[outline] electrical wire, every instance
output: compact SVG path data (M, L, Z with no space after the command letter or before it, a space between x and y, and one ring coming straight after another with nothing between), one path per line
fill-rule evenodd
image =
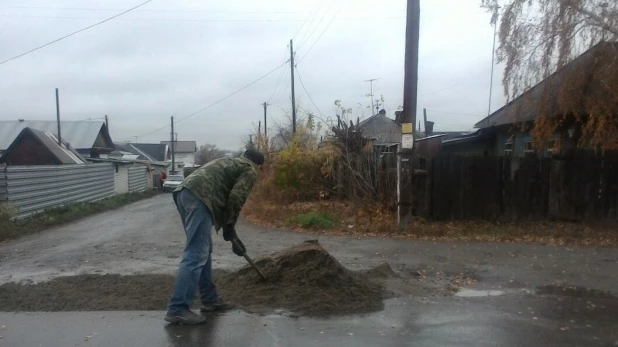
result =
M320 26L326 16L329 12L330 11L330 7L329 6L321 17L314 29L311 32L304 41L301 41L297 47L297 49L299 49L305 44L309 41L315 32Z
M313 100L311 96L307 90L304 84L301 76L300 73L296 67L295 67L297 74L298 78L303 89L307 95L309 99L315 108L322 116L326 117L324 114L318 107ZM327 122L325 120L319 117L316 117L319 119L323 121L323 122Z
M197 19L160 18L118 18L119 21L131 21L135 22L139 21L152 22L189 22L198 23L221 22L253 22L258 23L281 22L300 22L304 19L266 18L268 19L215 19L211 18ZM88 20L93 20L104 19L104 17L63 16L30 15L0 14L0 17L17 18L38 18L61 19ZM401 19L406 17L404 16L388 16L384 17L357 17L339 18L338 21L355 21L378 20L382 20Z
M130 12L145 5L149 3L154 0L148 0L140 4L122 12L89 26L76 31L57 39L35 48L13 57L0 62L0 65L16 59L38 50L53 44L69 37L97 26Z
M319 1L321 2L317 4L317 7L315 12L312 17L308 27L307 28L307 29L300 40L300 42L304 41L311 28L312 27L316 17L320 10L320 7L322 3L322 1Z
M313 48L323 35L328 29L335 19L343 7L341 5L330 21L321 33L308 50L299 60L297 64L300 64L304 59L311 51Z
M207 106L196 111L175 121L175 124L183 121L204 111L222 102L244 90L248 88L271 74L281 68L285 63L276 67L260 77L239 89ZM139 138L150 135L161 130L162 130L167 128L171 126L169 124L162 127L156 129L150 132L137 136Z
M305 25L307 23L313 12L313 8L310 13L307 16L298 30L293 37L292 40L294 40L301 31ZM319 8L319 5L318 6Z

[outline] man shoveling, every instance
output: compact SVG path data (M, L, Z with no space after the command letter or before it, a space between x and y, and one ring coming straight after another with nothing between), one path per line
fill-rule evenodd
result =
M188 176L174 192L173 197L182 220L186 236L186 243L174 286L173 294L170 300L165 320L172 323L193 324L205 323L206 318L191 311L190 308L196 291L199 287L202 312L222 311L234 308L233 304L225 302L218 294L212 279L212 239L211 232L213 225L218 232L222 228L224 240L232 242L232 251L239 256L243 256L247 253L245 247L236 234L235 225L242 207L257 177L257 167L264 163L264 156L256 150L247 149L241 157L216 159L204 165Z

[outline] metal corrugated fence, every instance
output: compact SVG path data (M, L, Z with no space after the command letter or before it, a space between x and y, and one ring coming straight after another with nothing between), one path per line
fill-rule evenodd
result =
M4 201L7 200L7 185L6 176L5 169L6 171L6 166L2 165L0 165L0 201Z
M113 164L104 164L74 165L44 166L9 166L5 168L7 193L10 204L18 210L16 218L22 218L51 207L57 207L67 203L93 201L114 195L114 171Z
M129 183L129 192L141 192L146 190L148 185L148 175L149 175L147 167L142 166L140 167L129 167L128 171Z

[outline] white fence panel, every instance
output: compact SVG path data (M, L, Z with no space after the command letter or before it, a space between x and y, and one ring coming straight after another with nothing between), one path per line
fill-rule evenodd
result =
M148 186L148 182L149 174L147 166L135 166L133 167L129 167L128 173L129 179L129 192L141 192L147 190Z

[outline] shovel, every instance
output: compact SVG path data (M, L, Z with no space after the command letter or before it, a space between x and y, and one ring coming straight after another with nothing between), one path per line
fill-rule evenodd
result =
M255 264L249 256L245 253L242 255L258 274L261 278L262 280L266 280L266 278L264 274L262 272ZM232 242L237 248L242 249L242 248L238 243L236 239L232 239Z

